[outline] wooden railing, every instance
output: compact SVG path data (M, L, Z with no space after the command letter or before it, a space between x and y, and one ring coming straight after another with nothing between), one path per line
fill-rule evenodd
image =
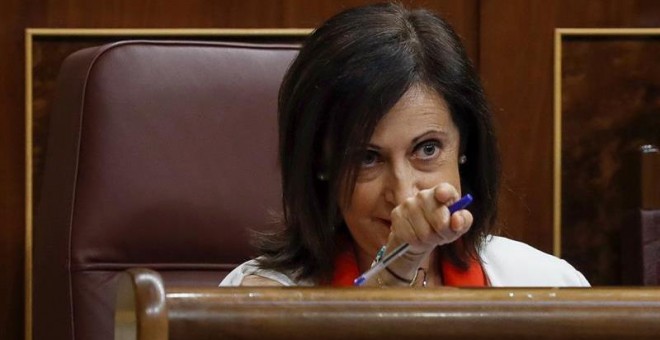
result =
M133 269L126 272L120 279L115 318L115 338L148 340L161 339L189 339L260 338L312 339L397 338L424 339L435 338L492 338L515 337L553 338L660 338L660 288L566 288L414 289L347 288L343 289L319 288L206 288L175 287L165 289L158 273L144 269Z

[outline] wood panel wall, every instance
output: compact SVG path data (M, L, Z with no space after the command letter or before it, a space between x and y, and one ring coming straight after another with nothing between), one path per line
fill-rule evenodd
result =
M412 2L442 13L450 21L465 40L468 52L480 69L496 113L504 164L505 179L501 204L501 224L506 234L548 251L552 250L552 77L553 28L559 27L660 27L660 4L653 0L552 1L520 0L454 0L420 1ZM18 339L23 337L23 287L25 183L24 80L24 29L28 27L69 28L258 28L313 27L341 9L372 1L290 0L271 1L249 0L229 0L223 1L187 0L147 1L116 0L97 2L81 0L56 1L38 0L3 0L0 4L0 124L0 255L0 339Z
M552 252L553 228L553 79L554 28L575 28L660 27L660 2L649 0L609 0L587 1L558 0L548 1L518 0L511 1L481 0L480 5L480 29L479 34L480 70L488 94L494 107L503 159L504 178L500 200L500 223L505 234L528 243L547 252ZM608 282L595 282L600 285Z

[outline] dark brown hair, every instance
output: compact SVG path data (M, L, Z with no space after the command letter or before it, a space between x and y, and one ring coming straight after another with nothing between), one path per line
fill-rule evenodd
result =
M337 234L347 230L339 213L338 197L353 190L360 160L376 125L412 85L421 84L434 90L445 99L460 133L461 153L467 156L468 162L460 166L461 185L464 193L472 193L476 201L468 208L474 216L473 226L463 237L465 247L459 248L453 243L440 248L457 266L464 267L469 256L476 257L481 243L494 224L499 180L499 159L491 116L480 82L455 32L443 19L425 10L408 10L398 4L386 3L349 9L329 19L308 38L284 78L279 95L279 157L281 168L283 200L283 228L275 234L261 237L258 243L262 256L259 260L261 267L290 273L300 279L309 279L318 283L326 283L332 276ZM318 179L321 173L327 178Z

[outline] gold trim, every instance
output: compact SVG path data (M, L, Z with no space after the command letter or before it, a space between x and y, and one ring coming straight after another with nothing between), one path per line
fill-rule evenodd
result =
M558 257L561 257L561 166L561 68L561 44L562 34L559 30L555 30L555 43L554 56L555 60L554 67L554 107L555 105L554 114L554 179L553 184L554 188L553 193L553 254Z
M272 37L303 37L310 34L314 30L306 28L231 29L133 29L69 29L47 28L25 28L25 129L26 141L25 160L26 172L25 195L26 199L25 206L25 262L24 266L25 290L25 340L32 340L33 336L32 324L33 298L32 294L33 282L33 197L32 193L33 187L32 156L33 138L32 129L33 109L32 105L33 95L32 91L33 41L41 37L133 37L137 38L144 37L161 37L165 36L180 37L220 37L224 36L239 37L259 36Z
M639 36L648 35L656 35L660 34L660 29L656 28L556 28L555 32L559 33L560 36L568 35L577 36L600 36L604 35L621 36L626 36L624 35L632 36L641 35Z
M562 97L561 93L562 87L562 65L561 61L562 53L562 44L564 36L637 36L660 35L660 28L556 28L554 39L554 138L554 154L553 160L554 164L553 193L553 254L558 257L561 257L561 219L562 215L561 206L561 165L561 155L562 137L561 133L562 119Z
M25 75L26 79L25 86L25 95L26 119L25 124L26 146L25 161L26 173L25 194L26 200L25 204L26 208L25 215L26 226L25 239L25 267L24 271L25 287L25 339L32 340L32 254L32 232L33 220L32 191L32 146L33 141L32 130L32 117L33 113L32 106L32 44L33 38L32 33L26 30L25 51Z
M314 29L298 28L266 29L114 29L110 28L90 29L62 29L40 28L26 28L27 34L43 36L146 36L284 36L288 37L303 36L310 34Z

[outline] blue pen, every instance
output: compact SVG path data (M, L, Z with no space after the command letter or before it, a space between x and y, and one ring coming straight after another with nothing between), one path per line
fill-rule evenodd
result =
M386 257L381 261L377 262L373 267L364 273L354 280L354 286L362 286L365 282L378 273L399 257L408 251L410 244L404 243L395 249ZM468 206L473 201L473 197L468 193L459 200L448 207L450 214L452 214Z

